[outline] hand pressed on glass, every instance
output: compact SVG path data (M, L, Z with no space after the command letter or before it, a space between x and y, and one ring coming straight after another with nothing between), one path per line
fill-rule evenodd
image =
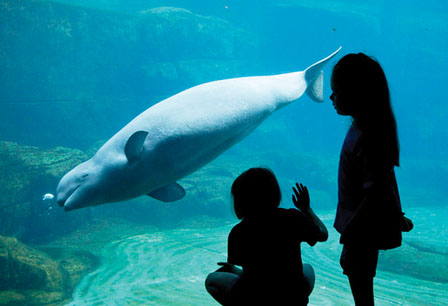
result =
M293 187L294 194L292 195L292 199L295 206L297 208L303 212L307 211L310 207L310 200L309 193L307 187L300 183L296 183L296 187Z

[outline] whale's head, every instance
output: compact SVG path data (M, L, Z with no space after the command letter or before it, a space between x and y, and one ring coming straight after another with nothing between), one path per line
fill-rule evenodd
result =
M95 168L95 164L91 159L78 165L62 177L57 187L57 202L60 207L64 207L64 211L68 211L88 206L98 205L102 202L99 185L100 181L99 174Z
M78 165L62 177L57 187L57 203L67 211L100 204L125 200L141 195L145 187L141 169L144 169L139 162L143 147L143 143L148 133L143 131L139 131L130 136L123 150L116 150L114 145L106 145L102 147L94 157Z
M57 187L57 204L66 211L97 205L110 202L115 202L128 199L134 195L135 191L130 184L134 185L133 180L135 174L130 173L130 169L125 161L118 158L112 158L105 160L94 157L78 165L62 177Z

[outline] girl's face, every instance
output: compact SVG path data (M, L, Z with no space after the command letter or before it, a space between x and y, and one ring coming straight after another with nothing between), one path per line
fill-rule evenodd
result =
M331 79L331 88L333 92L332 93L330 97L330 100L332 100L333 105L337 113L340 115L346 116L347 115L351 115L348 109L349 100L347 98L343 93L343 92L340 87L337 86L337 82L335 82L335 81L334 73Z

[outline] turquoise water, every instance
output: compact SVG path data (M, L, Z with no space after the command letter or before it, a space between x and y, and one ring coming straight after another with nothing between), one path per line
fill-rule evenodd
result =
M340 272L338 235L332 229L337 193L337 168L340 148L350 121L336 114L328 98L330 94L329 78L333 64L346 53L363 52L377 58L386 72L398 125L401 150L401 166L396 170L404 212L415 222L415 229L405 235L402 248L382 254L375 285L377 305L448 305L447 283L448 233L447 229L448 133L445 93L448 67L448 4L444 1L379 1L219 0L215 1L157 0L58 0L54 1L0 0L0 193L0 236L14 237L33 247L66 246L90 251L102 259L100 267L85 276L61 304L81 305L215 305L204 287L204 279L226 255L226 237L235 220L230 208L229 190L232 182L242 171L254 166L268 166L277 174L283 194L282 207L290 207L290 187L299 180L310 188L312 204L331 230L329 242L312 248L303 247L304 261L312 263L316 271L316 287L310 299L310 305L348 305L352 303L347 280ZM109 204L67 213L40 200L43 193L54 193L58 181L65 172L90 156L108 139L137 115L152 105L187 88L210 81L244 76L269 75L302 70L340 47L344 48L325 69L324 103L320 104L304 97L275 113L245 139L211 163L180 181L187 192L186 197L178 202L166 204L144 197L122 203ZM2 298L10 295L10 290L0 286L0 304L8 304ZM110 226L117 220L130 223L125 229Z
M103 250L104 261L98 270L85 277L74 293L74 300L70 305L133 305L137 304L152 305L212 305L216 304L204 289L204 279L210 271L216 268L216 261L226 261L226 241L231 225L208 229L178 229L144 234L113 242ZM313 265L316 273L316 281L315 288L310 298L310 305L352 305L352 299L346 278L342 274L337 260L341 250L338 240L338 234L331 227L334 212L319 212L330 231L329 242L313 247L303 246L303 261ZM448 298L447 294L448 284L440 284L430 281L413 278L409 275L387 272L388 264L380 261L380 269L375 280L377 305L446 305ZM429 245L440 245L448 252L448 232L445 228L437 237L441 239L434 242L434 232L427 228L443 223L447 216L446 210L437 210L439 214L436 219L430 218L431 211L424 210L425 214L421 215L411 210L416 225L419 229L407 236L404 245L413 240L423 240ZM416 267L422 263L414 263ZM398 252L396 250L386 252Z

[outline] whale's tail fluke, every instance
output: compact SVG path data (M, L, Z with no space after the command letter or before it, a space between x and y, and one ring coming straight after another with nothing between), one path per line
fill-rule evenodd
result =
M305 78L307 85L306 92L311 99L317 102L324 102L323 91L323 73L322 69L332 57L333 57L340 51L342 47L339 47L337 50L327 57L308 67L305 71Z

